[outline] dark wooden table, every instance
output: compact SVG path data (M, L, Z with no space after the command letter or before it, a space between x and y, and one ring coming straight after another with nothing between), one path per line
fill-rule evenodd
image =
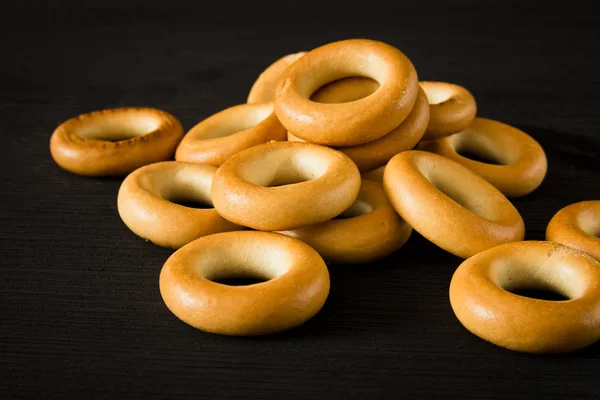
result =
M299 329L270 337L232 338L207 334L187 326L168 311L160 297L157 275L171 251L147 243L128 230L117 215L116 198L121 179L86 179L57 168L49 154L49 135L60 122L86 111L119 106L153 106L178 116L185 129L223 108L244 102L250 87L259 72L278 57L340 39L362 37L385 41L400 48L412 59L422 80L445 80L465 85L477 98L480 115L520 127L538 139L550 160L547 179L535 193L513 202L525 218L528 239L543 239L545 226L553 214L568 203L600 198L600 57L596 14L569 1L557 9L541 2L490 2L460 1L451 5L365 2L364 9L310 2L235 5L229 2L188 5L182 1L153 2L108 0L89 2L55 1L3 3L0 13L3 52L0 64L0 133L2 137L0 215L0 398L212 398L449 398L590 398L600 396L600 344L567 355L533 356L508 351L478 339L463 328L449 307L448 288L453 271L462 262L414 234L403 249L383 260L368 265L331 267L332 289L323 311Z

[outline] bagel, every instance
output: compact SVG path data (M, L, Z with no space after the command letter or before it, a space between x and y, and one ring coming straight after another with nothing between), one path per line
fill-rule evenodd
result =
M429 119L429 106L424 92L420 89L415 105L407 118L396 128L386 135L376 140L365 144L348 147L340 147L336 148L353 160L361 172L369 171L385 164L395 155L403 151L409 150L416 146L426 130ZM301 141L303 140L288 132L288 141Z
M256 104L242 104L228 108L211 116L194 126L184 137L177 148L175 158L178 161L192 162L218 166L234 155L247 148L273 140L278 141L286 140L286 131L277 118L273 110L273 103L260 103Z
M272 231L293 229L326 221L338 215L348 208L356 200L361 184L360 173L352 161L344 154L326 147L307 143L287 142L271 142L250 148L239 153L228 160L219 167L215 175L211 191L211 197L217 211L225 218L237 224L259 230Z
M55 162L62 168L76 174L87 176L123 176L144 165L170 159L183 135L181 124L175 117L165 111L149 108L118 108L90 112L70 119L59 125L52 134L50 141L50 151Z
M312 225L292 230L277 232L282 234L302 240L316 250L326 261L339 264L364 263L382 258L394 252L403 246L410 237L412 229L395 211L388 200L381 184L364 179L357 199L350 208L340 215L344 219L335 219Z
M449 294L451 306L459 321L472 333L487 341L508 349L530 353L558 353L578 350L596 342L600 337L600 264L584 253L556 243L533 241L506 244L484 251L464 261L454 273L450 285ZM569 301L547 301L517 295L509 292L523 288L550 289L567 297Z
M595 200L591 201L584 201L572 204L565 207L558 211L552 218L547 226L546 235L547 240L560 243L585 252L599 261L600 261L600 200Z
M411 111L417 97L419 85L416 70L411 62L401 51L394 47L381 42L361 39L352 39L330 43L312 50L288 67L282 75L277 84L275 98L275 109L278 117L287 130L306 141L313 143L331 146L353 146L373 141L383 136L402 123ZM354 76L368 77L378 82L380 86L373 94L355 101L341 104L330 104L320 103L310 100L311 95L319 88L330 82Z
M508 242L521 241L524 236L524 222L518 211L501 192L478 175L454 161L432 153L412 149L394 156L386 166L383 180L386 193L394 208L406 222L427 239L443 249L459 257L466 258L492 247Z
M475 99L471 93L465 88L459 85L445 82L425 81L418 82L425 92L429 100L430 110L430 119L428 128L422 140L432 140L460 132L470 126L474 119L477 113L477 107Z
M299 52L284 56L277 60L266 68L259 76L252 86L246 101L251 104L256 103L272 102L274 99L276 84L283 72L294 62L305 54L307 52Z
M222 218L214 209L199 209L182 206L174 202L198 200L211 206L210 192L211 184L216 168L212 166L172 161L167 161L141 167L127 176L121 184L118 194L118 211L122 220L135 234L160 246L176 249L202 236L220 232L245 229Z
M519 197L529 194L541 184L547 172L547 159L544 151L538 142L521 130L500 122L483 118L477 118L465 131L436 140L422 143L419 149L439 154L457 162L477 173L497 188L508 197ZM458 151L468 151L486 156L499 161L500 165L496 165L473 160L461 155Z
M182 321L201 330L217 334L237 336L251 336L275 333L298 326L317 314L324 304L329 294L330 280L326 265L317 252L299 240L268 232L245 231L214 234L196 240L178 250L168 258L160 273L159 285L162 298L169 310ZM217 279L252 277L267 280L256 284L241 286L232 286L213 282Z

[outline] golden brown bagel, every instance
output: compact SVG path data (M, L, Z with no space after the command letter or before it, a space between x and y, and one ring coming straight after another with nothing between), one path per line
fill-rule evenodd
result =
M537 141L522 131L506 124L493 120L481 118L477 118L465 131L436 140L421 143L419 149L439 154L455 161L475 172L492 184L508 197L519 197L530 193L542 183L547 171L547 159L544 151ZM473 160L459 154L460 151L468 151L486 156L499 161L500 165L496 165Z
M383 184L383 178L385 167L385 165L383 166L370 171L365 172L361 174L362 179L367 179L378 183Z
M328 262L343 264L370 262L384 257L394 252L403 246L411 235L412 229L394 210L388 200L381 184L364 179L357 200L340 216L345 219L336 219L292 230L277 232L282 234L302 240L313 248Z
M118 195L118 211L124 223L136 234L160 246L178 248L199 237L220 232L245 229L222 218L214 209L199 209L187 207L174 203L178 201L200 201L211 206L210 191L211 184L216 168L212 166L172 161L167 161L144 166L129 174L122 183Z
M465 260L455 272L452 278L449 292L452 309L462 324L474 334L487 341L508 349L530 353L556 353L578 350L596 342L600 337L600 264L584 253L556 243L532 241L505 244L485 251ZM550 289L568 297L569 301L549 301L520 296L509 291L524 289Z
M351 146L370 142L383 136L402 123L411 111L418 94L418 79L416 71L410 60L398 49L382 42L360 39L353 39L330 43L310 51L287 68L281 77L276 88L275 107L278 118L288 130L304 140L314 143L331 146ZM319 88L330 82L353 76L361 76L373 79L381 85L373 94L355 101L339 104L324 104L310 100L311 95Z
M546 235L547 240L560 243L583 251L600 261L600 200L594 200L590 201L584 201L572 204L563 208L554 215L547 226Z
M118 108L91 112L69 119L57 127L51 136L50 149L53 158L59 166L73 173L88 176L123 176L144 165L170 159L183 135L181 124L175 117L165 111L149 108Z
M337 216L349 207L356 199L361 185L360 174L353 162L342 153L326 147L307 143L287 142L273 142L256 146L238 153L220 166L215 175L211 192L211 196L216 209L224 218L241 225L264 231L286 230L319 223Z
M337 149L345 154L353 160L361 172L372 170L386 163L395 155L403 151L409 150L416 146L426 130L429 119L429 106L424 92L421 89L417 98L416 103L408 117L396 128L386 135L376 140L365 144L348 147L338 147ZM303 141L288 131L287 135L289 141Z
M160 293L166 305L179 319L196 328L216 334L243 336L271 334L298 326L317 314L327 299L330 285L329 273L323 260L317 252L299 240L267 232L246 231L224 233L207 236L194 241L175 252L165 263L160 274ZM244 277L260 278L267 281L245 286L231 286L214 282L218 280Z
M410 150L394 156L386 166L383 180L386 193L394 208L406 222L427 239L443 249L459 257L466 258L499 244L522 240L524 236L524 223L520 214L507 198L493 186L478 175L454 161L435 154L416 150Z
M430 108L430 118L429 125L425 134L422 140L433 140L459 132L467 128L473 121L477 112L477 108L475 99L471 93L465 88L455 84L445 82L425 81L419 82L421 87L425 92L429 100Z
M211 165L218 167L232 156L247 148L273 140L278 141L286 140L286 131L277 118L273 110L273 103L260 103L258 104L244 104L230 107L211 116L194 126L184 137L177 148L175 157L177 161L193 162Z
M294 62L305 54L305 52L299 52L284 56L267 67L259 76L252 86L247 99L247 103L255 103L272 102L274 99L276 85L283 72Z

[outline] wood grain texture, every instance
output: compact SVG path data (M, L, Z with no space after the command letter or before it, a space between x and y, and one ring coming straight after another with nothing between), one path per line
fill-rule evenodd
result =
M315 3L237 8L223 2L192 6L182 2L101 1L81 3L57 0L46 2L21 2L2 10L0 25L6 41L0 72L0 134L5 143L0 161L2 188L0 199L0 398L130 398L285 399L328 398L363 399L407 397L472 399L587 398L600 397L600 343L576 353L558 356L532 356L506 351L472 336L454 317L448 299L449 281L460 261L414 234L403 249L386 259L368 265L331 267L332 291L322 312L302 327L276 336L249 339L221 337L197 331L176 319L163 305L157 284L160 268L171 252L137 238L120 220L115 205L120 179L86 179L61 170L53 162L48 149L50 133L58 124L77 114L101 108L140 105L161 108L177 116L186 129L219 110L244 101L257 73L278 57L340 39L362 37L385 41L400 48L412 59L422 80L445 80L464 85L477 97L480 115L515 125L535 137L548 153L549 173L540 189L514 203L525 218L528 239L542 239L547 221L563 206L584 199L600 199L600 90L598 32L594 14L570 4L562 9L540 8L533 2L457 2L442 9L432 3L376 5L363 11Z

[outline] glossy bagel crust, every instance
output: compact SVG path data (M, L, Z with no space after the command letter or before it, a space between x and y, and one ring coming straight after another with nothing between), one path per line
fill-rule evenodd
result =
M326 261L339 264L362 263L373 261L391 254L403 246L409 238L413 229L397 214L389 202L381 184L364 179L357 199L353 205L341 215L345 219L336 219L292 230L277 232L301 240L316 250Z
M161 270L159 282L161 295L166 305L172 313L184 322L198 329L217 334L240 336L251 336L275 333L295 327L305 322L319 312L328 297L330 285L329 273L323 260L317 252L299 240L268 232L245 231L224 233L207 236L194 241L175 252L166 262ZM245 286L232 286L213 282L217 280L244 277L261 278L267 281Z
M530 353L557 353L574 351L585 347L600 339L600 263L582 252L557 243L534 241L526 241L501 245L478 254L464 261L455 272L451 281L449 293L452 308L458 319L469 331L485 340L507 349ZM509 292L525 288L533 288L556 291L569 299L564 301L550 301L520 296Z
M459 85L445 82L427 81L421 81L420 85L427 95L430 106L430 118L429 125L425 134L422 140L433 140L459 132L467 128L473 121L477 113L477 107L475 99L471 93L465 88Z
M189 208L175 203L173 201L201 201L210 205L210 187L216 168L212 166L174 161L166 161L141 167L127 176L121 185L118 194L118 212L124 223L137 235L163 247L178 248L202 236L220 232L245 229L222 218L214 208L204 209Z
M420 89L415 105L407 118L396 128L386 135L369 143L348 147L338 147L337 149L345 154L353 160L361 172L369 171L385 164L395 155L403 151L409 150L416 146L426 130L429 119L429 106L424 92ZM288 140L293 141L303 141L288 131Z
M277 60L266 68L258 77L251 88L251 89L247 98L247 103L255 103L272 102L274 99L276 86L280 77L287 68L294 62L305 54L307 52L299 52L297 53L289 54Z
M433 141L424 142L420 145L419 149L439 154L457 162L477 173L497 188L508 197L519 197L529 194L541 184L545 177L547 170L547 159L544 151L538 142L521 130L500 122L483 118L476 118L474 122L462 132ZM470 159L459 154L458 150L466 150L477 154L481 154L500 161L501 165L486 163Z
M211 165L218 167L232 156L247 148L273 140L278 141L286 141L286 130L280 123L273 110L273 102L269 103L243 104L228 108L211 116L194 126L184 137L177 148L175 156L177 161L193 162Z
M117 108L90 112L67 120L56 128L50 139L50 151L55 162L64 169L76 174L87 176L123 176L144 165L170 159L183 135L182 126L176 118L167 112L151 108Z
M332 218L343 212L356 200L361 184L360 173L352 161L342 153L326 147L307 143L287 142L272 142L250 148L234 156L220 166L214 177L211 195L216 209L225 218L235 223L255 229L268 231L293 229L307 225L316 224Z
M276 88L275 107L277 115L284 126L295 135L309 142L331 146L351 146L370 142L383 136L402 123L411 111L418 94L418 79L416 71L410 60L398 49L381 42L362 39L352 39L327 44L310 51L287 68L281 77ZM354 76L361 76L373 79L381 85L373 94L352 102L327 104L310 100L311 95L319 88L330 82Z
M506 242L521 241L524 236L524 222L518 211L502 193L478 175L454 161L432 153L415 150L410 150L394 156L387 165L384 172L384 188L393 206L403 219L424 237L443 249L459 257L467 258L477 253Z
M580 250L600 261L600 200L591 200L575 203L567 206L558 211L552 218L547 226L546 235L547 240L560 243Z

